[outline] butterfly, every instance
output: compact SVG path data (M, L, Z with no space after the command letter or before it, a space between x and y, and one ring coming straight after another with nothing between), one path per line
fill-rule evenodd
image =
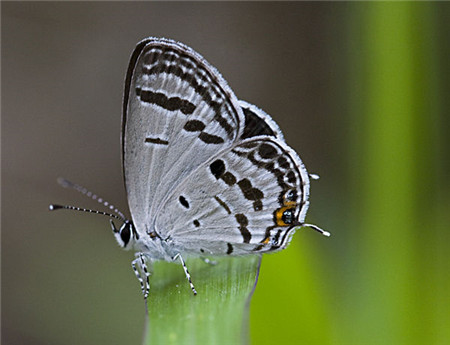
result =
M279 251L287 247L296 229L308 226L329 237L327 232L314 225L305 223L309 202L310 179L319 177L308 173L297 153L286 144L281 130L268 114L254 105L238 100L219 72L194 50L183 44L170 39L148 38L138 43L131 57L125 80L121 136L123 172L131 220L111 205L82 187L65 180L59 180L63 186L73 188L99 201L113 210L113 214L70 206L50 205L51 209L67 208L104 214L123 221L118 229L111 219L112 230L120 246L137 252L132 265L146 300L150 289L148 263L154 260L180 261L192 291L197 294L183 257L231 256L257 254Z

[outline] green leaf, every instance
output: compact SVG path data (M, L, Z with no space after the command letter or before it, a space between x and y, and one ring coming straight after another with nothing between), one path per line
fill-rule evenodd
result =
M216 258L217 265L208 265L200 259L192 259L185 261L198 294L194 296L187 281L181 264L158 262L154 264L151 280L151 289L148 301L149 315L149 328L144 340L144 344L243 344L248 343L249 332L248 323L249 303L257 281L261 258L257 256Z

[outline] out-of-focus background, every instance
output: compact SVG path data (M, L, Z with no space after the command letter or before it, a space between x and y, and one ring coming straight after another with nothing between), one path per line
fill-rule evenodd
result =
M178 2L1 2L1 64L2 240L2 344L135 344L140 342L143 319L142 295L129 265L132 255L117 248L106 218L84 214L46 211L53 202L98 208L95 203L55 184L57 176L64 176L91 189L125 211L127 207L121 173L119 136L123 82L128 59L136 43L147 36L171 37L193 47L221 72L239 98L259 105L279 123L289 144L298 151L309 170L322 176L311 186L311 206L307 220L333 232L329 239L307 229L297 232L289 249L263 258L260 280L251 305L251 336L254 344L292 343L319 344L450 344L450 186L449 181L450 7L448 3L362 3L298 2L294 3Z

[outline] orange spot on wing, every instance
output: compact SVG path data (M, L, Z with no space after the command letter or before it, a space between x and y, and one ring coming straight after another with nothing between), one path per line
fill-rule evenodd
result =
M281 226L286 226L289 225L285 223L282 219L283 214L286 209L288 209L288 206L284 206L280 208L276 211L276 225Z
M297 205L298 204L294 201L284 201L284 206L289 207L296 207Z
M287 224L283 221L282 217L284 212L288 209L295 208L297 207L297 203L294 201L284 200L283 205L281 208L277 209L276 214L275 212L276 224L278 226L288 226L291 224Z

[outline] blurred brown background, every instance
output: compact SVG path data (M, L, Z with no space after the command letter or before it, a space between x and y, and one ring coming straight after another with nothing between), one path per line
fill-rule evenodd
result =
M47 211L50 202L97 208L97 203L56 185L56 177L63 176L89 188L128 213L122 178L119 138L123 82L129 57L137 42L148 36L173 38L190 46L201 54L221 72L239 98L257 105L273 116L283 130L287 142L297 150L310 171L321 175L321 180L313 184L310 212L307 219L333 232L334 242L329 242L311 232L300 239L315 249L325 262L344 265L325 272L326 279L347 279L354 261L348 256L358 243L351 239L361 233L351 227L355 213L349 195L359 172L355 157L358 153L350 148L352 135L361 128L349 115L349 103L354 95L349 94L353 66L348 58L359 59L358 35L348 36L352 7L347 3L329 3L145 2L2 2L2 331L2 344L135 344L140 341L143 319L142 295L130 266L132 254L118 249L106 218L84 214Z

